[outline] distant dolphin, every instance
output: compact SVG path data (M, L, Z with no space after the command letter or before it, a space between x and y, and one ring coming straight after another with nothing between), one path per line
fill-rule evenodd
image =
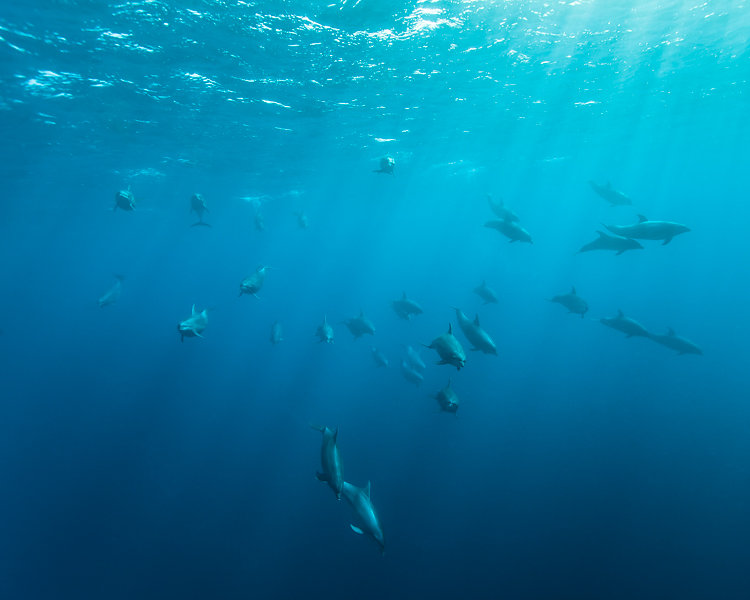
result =
M125 211L133 211L135 208L135 199L129 187L128 190L121 190L116 193L115 198L115 204L113 210L114 212L118 208Z
M407 298L406 293L403 291L402 298L392 301L393 309L400 318L406 320L410 320L413 315L423 314L423 308L416 302Z
M494 290L487 286L486 282L484 279L479 287L478 285L473 291L478 295L484 300L484 304L498 303L498 299L497 295Z
M361 311L358 317L347 319L344 323L348 328L356 340L364 334L374 335L375 332L375 328L371 321L364 316L363 311Z
M427 368L424 362L421 358L419 354L415 349L408 345L404 347L406 351L405 363L413 369L421 373Z
M488 203L491 209L499 219L504 220L502 221L518 222L519 218L517 214L509 208L505 207L503 199L494 200L490 194L487 194Z
M449 323L448 331L432 341L428 348L436 350L441 359L437 364L449 364L454 366L459 370L465 365L466 357L464 350L459 342L452 333L452 328Z
M679 355L688 354L693 354L702 355L703 351L696 344L685 338L680 336L677 336L672 328L669 328L665 335L660 335L650 334L649 338L660 344L677 351Z
M450 378L445 388L441 389L434 397L437 401L443 411L456 414L459 406L459 400L457 395L451 386L451 381Z
M581 247L578 252L581 253L596 250L611 250L616 251L616 255L620 255L627 250L638 249L643 249L642 245L634 239L624 237L617 235L611 235L601 231L597 231L599 237Z
M258 231L264 231L265 229L265 224L264 219L262 214L259 210L255 215L254 220L255 229Z
M554 296L550 301L553 302L558 303L567 308L570 313L579 314L583 318L588 309L588 305L586 301L577 295L575 287L572 287L570 293L561 295Z
M258 298L257 294L263 286L266 278L266 271L271 267L260 265L262 266L257 267L254 273L244 279L243 280L240 285L240 296L244 294L250 294Z
M299 228L303 229L307 229L309 225L308 218L304 211L300 210L295 212L297 219Z
M371 500L371 485L369 480L364 488L359 488L347 482L343 483L342 493L344 498L351 506L356 516L358 526L350 525L351 529L359 534L366 534L377 543L382 553L384 553L385 546L384 541L383 531Z
M207 325L207 310L204 309L202 312L198 313L193 304L191 317L178 324L177 328L181 338L181 342L184 342L184 337L203 337L202 334Z
M626 334L626 337L651 337L650 333L638 322L624 315L623 311L618 309L618 313L616 317L605 317L600 319L600 322L606 326Z
M614 234L635 239L658 240L663 240L662 245L666 245L677 235L690 231L690 229L684 225L675 222L663 221L650 221L643 215L638 215L639 222L633 225L626 226L604 225L608 230Z
M322 433L321 458L322 471L316 474L317 480L326 482L336 495L337 499L341 499L342 491L344 483L342 462L337 444L337 440L338 428L333 430L323 426L311 425L311 427Z
M98 303L99 307L103 307L111 305L117 302L120 298L122 290L122 282L125 278L120 275L115 275L116 280L112 287L98 299Z
M283 332L281 324L276 320L271 327L270 340L273 345L277 345L284 340L283 336Z
M424 380L422 373L413 366L405 359L401 363L401 370L402 374L406 380L415 384L418 388Z
M507 237L511 243L518 241L522 242L533 243L532 239L528 231L515 222L507 220L490 220L485 223L485 227L495 229Z
M394 175L395 160L391 157L384 157L380 159L380 168L374 171L374 172L378 173Z
M192 227L199 226L211 227L211 225L203 221L203 213L208 212L208 208L202 195L196 192L191 198L191 206L190 211L196 213L199 219L199 221L193 224Z
M632 205L631 199L623 193L617 190L613 189L610 182L607 182L606 185L600 185L593 181L589 181L591 188L601 197L607 201L613 206Z
M334 333L332 327L328 324L326 315L324 316L324 320L322 324L318 326L315 334L319 339L319 343L324 342L330 344L334 343Z
M378 350L374 345L371 349L372 356L375 363L378 367L388 367L389 362L387 358L382 351Z
M454 307L459 325L464 335L473 347L472 350L479 350L486 354L490 354L497 355L497 349L495 344L487 332L480 327L478 314L473 322L458 308Z

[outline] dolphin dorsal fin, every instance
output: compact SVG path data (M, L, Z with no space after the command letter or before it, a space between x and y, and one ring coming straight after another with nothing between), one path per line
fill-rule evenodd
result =
M195 307L195 304L192 305L191 314L192 316L196 316L197 315Z
M611 182L609 181L607 181L605 186L607 189L611 189L612 187Z
M452 326L449 322L449 325L447 333L450 335L452 334Z
M364 489L363 487L363 493L369 498L370 498L371 492L371 483L368 479L368 481L366 485Z
M641 214L638 214L637 216L640 224L641 223L648 221L647 217Z
M361 309L360 311L359 318L363 318L364 316L363 310Z
M407 298L405 291L403 292L402 293L402 300L406 300Z
M571 288L571 294L573 295L577 295L576 289L573 285Z
M667 336L671 337L675 337L675 330L674 332L673 328L669 327L667 331Z
M480 327L480 324L478 314L475 317L474 324L478 327Z
M624 317L624 314L622 310L620 309L618 309L618 318L620 318Z

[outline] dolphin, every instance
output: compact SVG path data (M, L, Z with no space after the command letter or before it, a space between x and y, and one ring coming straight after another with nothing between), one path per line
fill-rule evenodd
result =
M371 321L364 316L363 311L361 311L358 317L347 319L344 323L349 329L355 340L365 334L374 335L375 328Z
M694 343L683 337L676 335L672 328L668 328L667 334L662 335L650 334L649 337L654 341L660 344L677 351L679 355L688 354L693 354L702 355L704 351Z
M409 367L416 371L420 373L426 369L426 366L424 362L421 358L419 354L415 349L408 345L405 346L406 354L405 361Z
M402 298L392 301L393 309L400 318L406 320L410 320L413 315L423 314L423 308L416 302L407 298L406 293L403 291Z
M635 239L656 240L663 240L662 245L668 244L677 235L691 231L687 226L675 222L663 221L650 221L643 215L638 214L639 221L635 224L626 226L604 225L610 232L621 236Z
M337 443L338 428L333 430L324 426L311 425L312 428L322 433L321 457L322 471L316 473L317 480L326 482L336 495L337 499L341 500L342 490L344 484L342 463Z
M379 162L380 168L373 171L378 173L394 175L395 160L391 157L382 157Z
M297 220L299 228L303 229L307 229L309 225L308 218L304 211L300 210L295 212L296 217L297 215Z
M478 285L473 291L478 295L484 300L484 304L498 303L498 299L497 295L494 290L487 286L486 282L484 279L479 287Z
M281 324L276 320L271 327L270 340L273 345L277 345L284 340L283 336L283 332Z
M207 311L205 308L202 312L198 313L193 304L191 317L179 323L177 327L181 337L181 342L184 342L184 337L203 337L202 334L207 325Z
M343 484L342 494L345 499L351 506L356 516L356 520L359 525L350 525L351 529L355 532L361 535L366 534L377 543L382 553L384 553L385 546L384 541L383 531L371 500L371 485L369 480L364 488L359 488L345 481Z
M577 295L575 287L571 287L571 293L555 296L549 301L558 303L567 308L570 313L580 314L582 319L588 310L588 305L586 301Z
M621 192L612 188L610 181L604 185L600 185L593 181L589 181L589 183L594 192L614 206L632 205L632 201L628 196Z
M515 222L507 220L490 220L485 223L485 227L491 228L495 229L507 237L511 243L518 241L523 242L533 243L532 239L528 231Z
M374 345L371 349L372 356L375 363L378 367L388 367L389 362L387 358L382 351L378 350Z
M418 388L424 380L424 377L421 372L414 367L405 359L401 363L401 370L402 374L406 380L415 384Z
M240 285L240 296L244 294L250 294L258 298L257 294L263 286L265 281L266 272L270 267L261 265L256 269L254 273L243 279Z
M264 219L262 213L259 211L255 213L254 220L254 226L257 231L265 231L265 224Z
M434 397L437 401L443 411L456 414L459 406L459 400L457 395L451 386L451 381L450 378L445 388L441 389Z
M489 335L480 327L478 314L473 322L458 308L454 307L460 328L467 339L473 346L472 350L476 351L479 350L486 354L492 354L497 355L497 349L495 344Z
M322 324L318 326L315 334L319 339L319 343L324 342L330 344L334 343L334 333L332 327L328 324L326 315L324 316L324 320Z
M452 328L449 323L448 331L432 341L428 348L436 350L441 359L437 364L450 364L454 366L459 370L465 365L466 359L465 353L459 342L452 333Z
M120 299L124 277L120 275L115 275L116 280L112 287L98 299L98 303L99 307L103 307L111 305L115 303Z
M202 195L196 192L191 198L191 212L195 212L197 214L199 221L190 226L192 227L199 226L211 227L211 225L203 221L203 213L208 212L208 208Z
M650 337L651 335L640 323L624 315L623 311L618 309L618 314L614 317L605 317L600 319L600 322L604 325L626 334L626 337Z
M121 190L116 193L115 198L115 203L113 210L114 212L118 208L125 211L133 211L135 208L135 200L134 196L130 190L129 186L127 190Z
M597 231L599 237L581 247L578 252L581 253L596 250L611 250L616 251L617 256L628 250L645 248L639 242L633 239L616 235L611 235L601 231Z
M519 218L517 214L509 208L505 207L503 199L496 200L489 194L487 194L488 203L491 209L499 219L504 220L502 221L518 222Z

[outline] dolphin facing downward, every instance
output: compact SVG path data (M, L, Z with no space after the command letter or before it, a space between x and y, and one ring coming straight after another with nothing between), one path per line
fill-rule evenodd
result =
M257 294L263 286L266 278L267 271L270 267L261 265L257 267L254 273L243 279L240 285L240 297L244 294L250 294L258 298Z
M202 194L196 193L191 197L191 212L195 212L197 214L199 221L193 224L192 227L199 226L211 227L211 225L203 221L203 213L208 212L208 208Z
M178 324L177 329L181 336L181 342L184 342L184 337L203 337L202 334L207 325L207 311L205 308L202 312L198 313L193 304L191 317Z
M369 480L364 488L359 488L347 482L343 482L342 494L345 499L351 506L354 512L358 525L350 525L351 529L360 535L365 534L375 541L379 547L382 553L384 553L385 545L383 531L371 500L371 485Z
M317 480L326 482L336 495L337 499L341 499L343 484L344 486L342 462L337 444L338 427L333 430L324 426L311 425L312 428L322 433L321 457L322 471L316 474Z
M436 350L441 359L437 364L450 364L454 366L459 370L465 365L466 357L464 350L459 342L452 333L452 328L449 323L448 331L432 341L428 348Z
M324 342L330 344L334 343L334 333L332 327L328 324L327 320L327 316L324 316L324 320L322 324L318 326L316 331L315 336L319 338L319 343Z

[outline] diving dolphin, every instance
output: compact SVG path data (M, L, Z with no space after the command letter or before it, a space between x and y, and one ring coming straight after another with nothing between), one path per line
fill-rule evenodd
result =
M401 363L401 370L402 374L406 380L414 384L418 387L420 386L424 379L423 375L405 359Z
M628 196L621 192L612 188L611 183L607 181L606 185L600 185L593 181L589 181L589 183L594 192L607 201L613 206L632 205L632 201Z
M596 250L609 250L616 251L617 256L628 250L645 248L639 242L633 239L624 237L617 235L611 235L601 231L596 231L599 237L581 247L578 252L581 253Z
M112 287L98 299L98 303L99 307L103 307L111 305L118 301L120 299L122 288L122 282L124 277L120 275L115 275L116 280Z
M443 411L456 414L459 406L459 400L457 395L451 386L451 381L450 378L445 388L441 389L434 397Z
M283 332L281 324L276 320L271 327L270 340L273 345L276 345L283 341Z
M240 297L244 294L250 294L258 298L257 293L263 287L265 280L266 272L270 267L261 265L256 269L254 273L243 279L240 285Z
M393 309L400 318L406 320L410 320L413 315L423 314L423 308L416 302L407 298L406 293L403 291L402 298L392 301Z
M391 157L382 157L379 162L380 168L373 171L378 173L394 175L395 160Z
M315 334L319 339L319 343L324 342L330 344L334 343L334 333L332 327L328 324L326 315L324 316L324 320L322 324L318 326Z
M618 309L618 314L614 317L605 317L600 319L601 324L626 334L626 337L651 337L651 334L638 322L624 315L623 311Z
M345 481L343 484L342 493L345 499L351 506L356 516L358 526L350 525L351 529L355 532L361 535L366 534L377 543L382 553L384 553L384 538L382 529L373 505L371 501L371 485L369 480L364 488L359 488Z
M121 190L116 193L115 198L115 204L113 210L114 212L118 208L125 211L133 211L135 208L135 199L129 187L128 190Z
M486 282L484 279L479 287L478 285L473 291L484 300L484 304L498 303L498 299L497 295L494 290L487 286Z
M202 312L198 313L193 304L191 317L179 323L177 327L181 337L181 342L184 342L184 337L203 337L202 334L207 325L207 311L205 308Z
M673 329L669 328L666 334L662 335L650 334L650 339L662 345L677 351L679 355L688 354L693 354L702 355L703 353L700 347L686 338L676 335Z
M196 192L191 198L191 204L190 211L196 213L198 217L199 221L191 225L192 227L199 226L211 227L211 225L203 221L203 213L208 212L208 208L202 195Z
M383 353L383 352L374 347L375 346L371 347L371 352L373 359L375 363L378 367L388 367L389 362L387 358Z
M458 308L454 307L460 328L467 339L473 346L472 350L479 350L486 354L492 354L497 355L497 349L495 344L489 335L480 327L478 314L473 322Z
M635 224L627 226L604 225L608 230L614 234L635 239L656 240L663 240L662 245L668 244L677 235L691 231L688 227L679 223L666 221L650 221L643 215L638 215L639 222Z
M344 323L349 329L355 340L365 334L374 335L375 331L375 328L371 321L364 316L363 311L361 311L358 317L347 319Z
M485 223L485 227L495 229L507 237L511 243L518 241L522 242L533 243L532 239L528 231L515 222L508 220L490 220Z
M518 222L520 217L512 210L506 207L505 207L503 199L496 200L489 194L487 194L488 203L491 209L500 220L514 222Z
M570 313L579 314L583 318L588 309L588 304L584 299L577 295L575 287L571 287L571 293L555 296L549 301L558 303L567 308Z
M449 364L454 366L459 370L465 365L466 359L465 353L459 342L452 333L452 328L449 323L448 331L432 341L428 348L436 350L441 359L437 364Z
M409 345L405 346L406 353L405 362L413 369L421 373L427 368L424 362L417 351Z
M300 229L307 229L309 225L308 218L304 211L300 210L295 212L297 219L298 225Z
M342 490L344 484L342 463L337 443L338 428L333 430L327 427L314 425L310 424L312 428L322 433L321 458L322 471L316 473L317 480L326 482L336 495L337 499L341 500Z

